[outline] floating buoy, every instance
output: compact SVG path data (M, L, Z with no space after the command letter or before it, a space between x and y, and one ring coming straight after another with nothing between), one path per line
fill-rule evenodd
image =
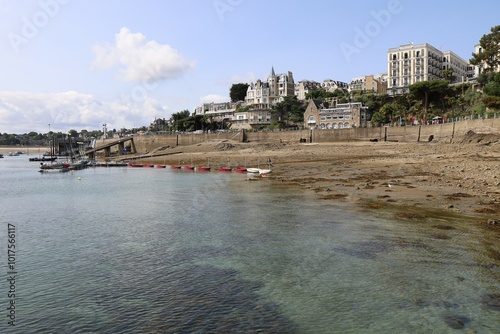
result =
M79 177L76 179L80 181L81 179L81 177Z

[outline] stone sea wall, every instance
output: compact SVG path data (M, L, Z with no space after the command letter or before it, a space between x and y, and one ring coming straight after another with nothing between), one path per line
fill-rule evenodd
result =
M415 126L404 126L364 128L311 130L307 129L292 131L246 132L236 132L201 134L188 133L180 134L145 135L133 137L138 153L147 153L160 147L170 147L191 145L209 141L232 140L258 142L310 142L357 141L393 141L404 142L433 141L447 143L460 141L470 131L479 134L491 133L500 134L500 118L468 120L452 123Z

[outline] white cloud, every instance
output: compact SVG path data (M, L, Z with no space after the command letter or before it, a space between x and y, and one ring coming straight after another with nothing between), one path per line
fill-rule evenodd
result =
M125 95L118 100L111 102L101 101L91 95L70 91L68 92L52 94L48 93L0 92L0 133L25 133L33 131L44 133L48 132L50 123L51 130L56 131L66 132L72 129L79 130L97 130L102 128L102 124L106 123L109 129L129 128L147 126L157 117L167 117L168 108L147 96L138 104L131 96Z
M200 98L200 102L203 103L213 103L211 102L218 103L229 102L229 98L227 96L223 96L214 94L210 94Z
M148 41L144 35L140 33L132 33L128 28L124 27L115 36L115 43L112 45L94 45L93 50L96 57L94 63L98 68L106 69L117 66L120 68L120 76L123 80L128 81L152 83L168 79L174 79L180 77L186 72L195 67L195 62L185 59L178 51L167 44L160 44L155 41Z

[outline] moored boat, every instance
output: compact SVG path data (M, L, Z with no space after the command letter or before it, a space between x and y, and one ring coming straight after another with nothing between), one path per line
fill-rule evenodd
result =
M29 158L29 161L35 162L39 162L54 161L58 158L56 157L51 157L44 156L40 157L37 157Z
M207 164L208 165L204 166L197 167L197 171L209 171L211 170L210 163L210 159L208 156L207 160Z
M266 175L272 172L272 170L270 169L263 169L259 170L259 173L261 176Z
M68 163L61 163L49 164L45 164L41 163L39 172L66 172L70 170L70 164Z
M261 168L246 168L246 171L249 173L259 173L260 169Z

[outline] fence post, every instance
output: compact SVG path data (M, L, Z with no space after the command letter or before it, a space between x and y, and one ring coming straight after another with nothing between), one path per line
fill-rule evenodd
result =
M455 130L455 122L453 122L453 125L451 139L451 143L453 143L454 136Z

